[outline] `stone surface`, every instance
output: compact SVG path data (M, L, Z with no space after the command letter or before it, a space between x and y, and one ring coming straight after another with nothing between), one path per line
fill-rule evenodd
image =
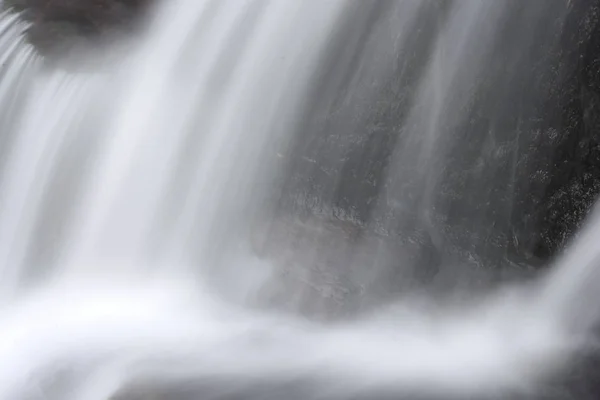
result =
M32 23L28 33L31 42L46 56L61 56L75 49L96 47L108 39L120 34L128 33L137 26L137 22L148 8L156 0L5 0L3 6L22 13L24 19Z
M376 43L391 35L376 27L390 18L388 2L381 2L380 12L359 13L332 51L332 61L324 68L315 98L307 108L307 122L299 130L301 139L289 167L292 178L287 185L282 207L300 215L315 214L353 222L362 230L375 231L393 219L399 220L388 234L397 236L399 242L422 237L425 251L446 255L458 252L490 268L508 264L543 266L567 244L579 227L600 190L600 72L600 45L599 2L595 0L539 0L523 1L503 0L508 11L500 23L500 29L484 63L484 72L478 76L471 100L457 115L451 128L443 126L445 141L433 167L438 175L425 212L421 181L413 181L410 174L387 216L374 224L370 222L383 193L395 184L388 173L396 144L404 139L404 123L415 93L435 33L447 18L448 7L452 2L430 2L405 46L392 55L378 54L395 69L385 78L369 82L368 95L361 98L365 85L359 91L362 64L356 61L369 54L364 46L347 55L340 50L352 40L352 31L363 32L357 41Z

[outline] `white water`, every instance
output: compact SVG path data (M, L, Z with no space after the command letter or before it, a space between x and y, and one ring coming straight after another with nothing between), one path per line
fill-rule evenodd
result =
M395 393L455 396L532 391L564 366L583 343L597 315L579 315L581 301L594 301L586 289L600 279L595 276L597 221L544 283L532 287L508 288L468 307L428 310L404 302L367 318L327 325L242 306L268 278L268 268L245 252L245 239L260 216L259 208L274 172L275 148L285 148L318 64L336 27L345 18L346 1L307 2L212 0L178 0L164 3L136 51L116 56L115 67L78 74L44 70L31 48L18 38L22 28L10 15L1 17L0 57L6 58L0 79L0 123L4 143L0 189L0 260L2 304L0 310L0 399L31 398L107 399L139 381L224 380L223 397L254 384L305 382L314 398ZM224 301L223 291L236 293L236 303Z

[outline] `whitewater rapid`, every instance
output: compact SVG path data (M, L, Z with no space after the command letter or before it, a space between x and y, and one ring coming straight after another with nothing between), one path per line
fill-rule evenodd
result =
M146 33L115 56L114 64L99 71L69 72L47 69L23 37L23 27L16 16L5 14L0 19L0 57L6 60L0 78L0 126L4 140L0 193L0 399L30 398L88 400L107 400L134 383L186 380L223 382L222 397L261 385L267 397L270 385L299 383L312 398L344 398L387 394L457 397L534 391L565 366L584 343L597 316L587 316L574 330L570 323L581 288L595 268L597 219L590 223L583 249L557 264L555 277L522 287L509 287L462 306L418 307L408 299L352 321L324 323L254 307L226 301L212 279L227 269L229 279L265 275L254 283L215 280L234 288L277 284L254 257L243 245L259 217L269 180L278 178L276 149L287 148L319 64L350 7L342 0L319 3L248 0L178 0L162 3ZM457 9L448 32L455 32L463 20L483 17L491 10L474 1ZM478 25L469 23L457 33L466 38ZM405 6L412 14L419 8L413 4Z

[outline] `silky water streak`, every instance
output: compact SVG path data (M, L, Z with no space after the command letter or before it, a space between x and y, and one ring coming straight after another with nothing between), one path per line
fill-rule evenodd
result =
M508 288L470 307L431 312L401 302L374 315L342 323L322 324L226 301L220 294L228 285L243 290L245 282L235 282L255 275L253 256L229 257L240 251L275 172L276 148L285 148L330 41L353 3L342 1L176 0L161 3L146 34L134 46L137 51L116 55L112 66L93 71L64 72L47 69L22 37L24 28L11 13L1 16L0 57L5 61L0 80L0 107L3 141L0 183L0 295L0 399L27 398L101 400L127 395L129 388L173 384L199 388L192 398L283 397L301 392L306 398L371 397L386 394L457 397L530 391L566 362L586 332L566 330L564 321L545 306L553 301L553 292L530 288ZM567 276L570 265L558 265ZM220 274L225 269L239 274Z

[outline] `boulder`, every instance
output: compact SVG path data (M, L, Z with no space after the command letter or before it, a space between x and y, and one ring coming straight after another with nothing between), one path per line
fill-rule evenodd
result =
M154 0L5 0L4 7L22 13L24 19L31 23L28 33L29 40L43 54L47 56L61 56L74 49L87 49L94 48L121 34L128 34L137 27L139 22Z

